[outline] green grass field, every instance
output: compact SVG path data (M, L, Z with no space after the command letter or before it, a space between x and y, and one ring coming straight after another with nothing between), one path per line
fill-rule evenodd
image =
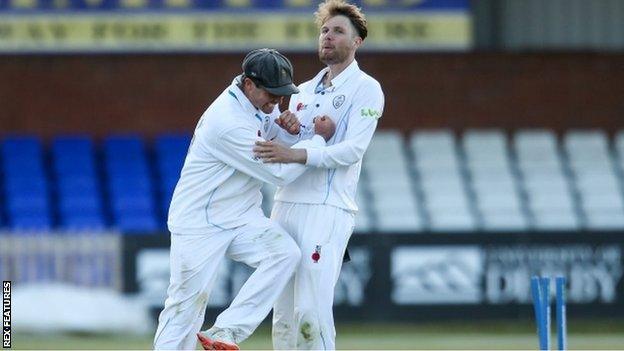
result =
M425 324L376 324L366 323L337 325L337 345L339 349L476 349L482 350L491 349L537 349L537 338L532 321L517 321L458 322ZM13 349L151 349L151 335L144 336L104 335L38 335L18 333L13 335ZM624 320L591 320L569 320L568 349L624 349ZM271 349L270 328L263 324L254 335L240 345L242 349ZM557 344L553 329L553 350Z

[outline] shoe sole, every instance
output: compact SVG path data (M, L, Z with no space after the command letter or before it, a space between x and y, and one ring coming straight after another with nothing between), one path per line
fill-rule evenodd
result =
M200 333L197 333L197 336L204 350L239 350L239 347L237 345L211 339L206 337Z

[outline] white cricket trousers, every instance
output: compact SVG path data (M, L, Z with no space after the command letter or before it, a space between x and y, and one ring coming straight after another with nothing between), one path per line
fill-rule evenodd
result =
M354 228L354 213L329 205L276 202L273 208L271 218L277 221L287 232L291 234L301 250L302 258L293 278L289 282L275 304L273 314L273 348L280 350L304 349L325 350L334 350L336 335L332 310L335 286L339 276L347 244Z
M277 298L293 275L301 256L300 251L291 237L279 225L262 216L254 225L247 225L231 230L221 230L205 235L171 234L170 264L171 268L170 283L164 308L159 317L159 322L154 341L154 348L158 350L171 349L195 350L197 343L196 333L200 331L211 290L214 285L219 267L225 256L248 265L256 269L243 286L229 307L218 316L214 325L220 328L230 329L238 343L249 337L261 322L266 318Z

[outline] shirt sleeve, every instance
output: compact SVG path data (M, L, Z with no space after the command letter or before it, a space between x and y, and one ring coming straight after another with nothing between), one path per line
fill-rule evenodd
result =
M293 135L289 133L275 123L274 119L269 122L270 124L269 129L269 133L267 133L267 139L270 140L276 141L282 144L290 147L295 144L301 139L299 134L297 135Z
M315 124L311 123L308 125L301 124L300 132L298 135L298 140L307 140L313 138L315 135L314 125ZM301 123L301 118L299 118L298 113L298 106L300 102L299 97L299 93L291 96L289 103L289 110L296 114ZM299 89L303 89L302 85Z
M284 145L291 146L300 141L311 139L316 135L313 124L309 125L301 125L300 133L297 135L292 135L276 124L273 119L271 122L267 135L269 135L268 139L277 141ZM301 123L301 119L297 114L297 106L299 103L299 94L295 94L291 96L288 109L296 115Z
M259 180L280 186L283 186L293 181L302 174L303 174L306 168L304 165L294 163L290 164L276 164L264 163L253 155L253 149L256 141L265 140L256 136L258 131L239 126L238 128L231 128L223 132L211 142L211 150L215 157L239 171ZM299 143L293 147L304 148L312 148L324 146L324 141L321 137Z
M274 112L269 118L268 125L265 132L266 134L266 139L276 141L282 144L290 147L296 143L301 140L310 139L308 138L301 138L300 134L296 135L292 135L275 123L275 119L279 117L280 113L277 105ZM291 107L289 111L293 111Z
M307 155L306 165L315 167L326 168L335 168L355 164L361 160L369 144L377 125L378 120L382 114L384 106L384 97L381 88L377 82L373 85L371 81L371 84L364 84L355 92L355 96L346 116L337 122L336 133L339 133L342 128L346 128L344 139L336 144L318 148L306 147Z

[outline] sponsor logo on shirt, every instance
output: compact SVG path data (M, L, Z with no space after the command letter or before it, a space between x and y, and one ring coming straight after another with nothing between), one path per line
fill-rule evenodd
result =
M340 96L336 96L333 100L333 106L337 109L344 103L345 99L345 95L338 95Z
M373 109L368 108L365 108L361 109L361 117L368 118L372 118L377 119L381 117L381 112Z
M304 103L300 102L297 104L296 111L306 110L308 105L306 104L302 104Z

